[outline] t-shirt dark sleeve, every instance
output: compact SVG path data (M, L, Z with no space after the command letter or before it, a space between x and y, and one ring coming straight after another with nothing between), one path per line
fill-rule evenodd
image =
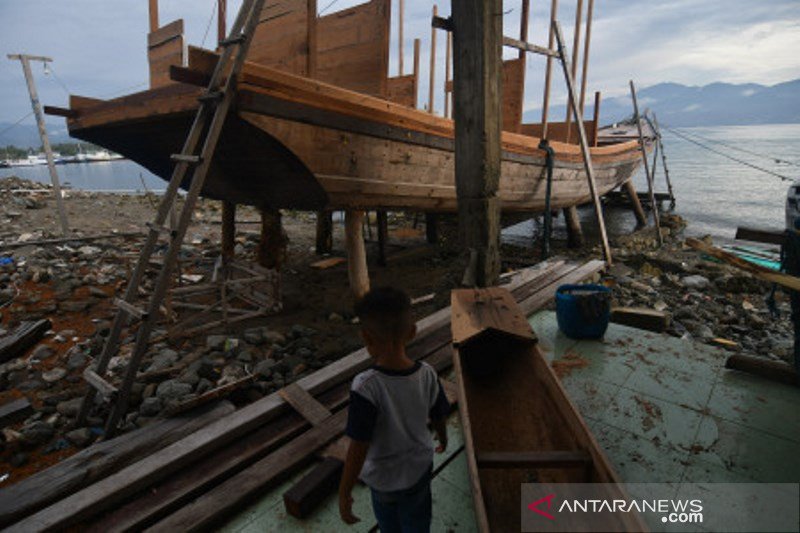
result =
M375 427L377 416L377 409L373 403L363 396L355 391L351 391L347 425L345 434L354 440L359 441L366 442L370 441Z
M437 378L436 384L438 391L434 403L429 412L429 418L432 420L438 420L446 417L449 413L451 409L451 406L444 393L444 389L439 380Z

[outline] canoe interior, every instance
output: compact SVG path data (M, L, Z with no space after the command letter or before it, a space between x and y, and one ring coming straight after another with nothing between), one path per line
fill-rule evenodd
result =
M459 383L459 408L462 418L477 519L482 531L516 531L520 528L521 483L606 483L612 497L622 495L617 476L574 405L569 399L539 348L532 332L525 338L518 325L524 318L512 299L496 297L503 289L493 288L482 291L489 297L473 297L470 290L454 291L453 304L454 365ZM580 462L538 465L493 463L484 459L494 454L553 456L565 453L583 458ZM637 531L643 528L638 515L611 515L603 525L607 531ZM559 515L559 528L570 517ZM585 529L586 524L575 523L573 530Z

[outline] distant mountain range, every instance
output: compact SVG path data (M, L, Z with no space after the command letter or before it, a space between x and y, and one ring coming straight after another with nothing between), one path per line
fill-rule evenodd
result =
M0 159L3 159L2 147L10 145L20 148L37 148L41 146L41 142L37 126L27 122L33 122L33 118L29 117L25 122L12 127L12 123L0 122L0 132L4 132L0 136ZM62 120L58 123L47 123L48 135L51 144L55 144L71 142L77 142L76 140L69 137L66 126Z
M641 112L648 107L655 112L660 122L674 126L690 127L695 126L800 123L800 79L774 85L714 83L700 87L674 83L663 83L637 90ZM606 124L619 121L632 115L632 104L629 96L604 99L600 106L601 123ZM536 122L540 121L541 111L535 110L524 113L524 122ZM564 105L556 107L550 116L563 117L565 113ZM591 118L593 111L591 106L587 106L586 116Z

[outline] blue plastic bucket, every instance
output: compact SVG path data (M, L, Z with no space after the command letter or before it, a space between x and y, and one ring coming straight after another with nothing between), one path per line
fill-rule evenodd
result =
M597 339L602 337L606 331L610 320L610 289L604 286L595 284L567 284L559 287L556 292L556 312L559 329L567 336L574 339Z

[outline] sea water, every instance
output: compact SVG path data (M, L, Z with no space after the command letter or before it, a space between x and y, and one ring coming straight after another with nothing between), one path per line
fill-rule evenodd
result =
M781 229L784 224L784 210L786 194L790 183L715 153L664 130L663 137L670 177L677 203L676 212L688 220L688 234L701 236L707 234L723 240L732 239L738 225ZM794 180L800 177L800 124L782 125L730 126L683 128L679 130L705 145L755 166L761 167ZM166 182L128 159L108 162L67 164L57 166L61 182L75 189L138 192L164 190ZM630 209L606 208L608 231L613 234L627 233L636 225ZM0 168L0 178L12 175L47 183L50 179L47 166ZM540 225L529 221L504 230L504 240L521 244L530 243ZM596 235L595 215L591 206L579 209L589 239ZM662 162L659 156L655 178L655 189L660 192L667 192ZM565 238L564 218L559 216L554 225L554 238ZM640 170L634 178L638 190L647 191L645 174Z

